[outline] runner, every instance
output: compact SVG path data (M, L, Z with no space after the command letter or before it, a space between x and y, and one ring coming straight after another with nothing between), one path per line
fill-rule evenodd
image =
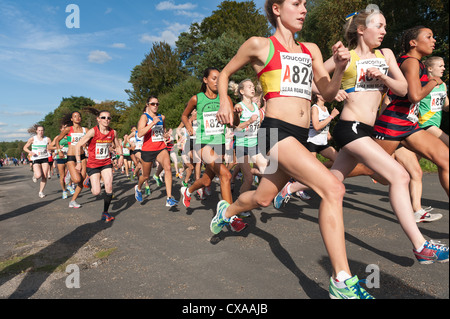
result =
M92 194L97 197L101 192L100 178L103 180L105 190L104 203L104 207L101 219L108 223L116 218L109 213L109 208L113 195L113 169L110 151L110 148L114 148L116 152L120 156L119 161L119 166L123 165L123 156L121 146L117 138L116 131L110 128L111 115L109 111L98 111L89 107L89 111L97 115L97 119L98 125L88 131L78 142L75 147L76 166L75 168L79 173L83 168L82 161L83 147L89 143L88 148L89 157L86 165L87 169L87 173L90 179L91 189Z
M204 71L202 83L201 92L193 96L189 101L181 118L190 136L196 134L195 147L199 148L198 153L206 168L201 178L197 180L189 187L182 187L181 192L183 203L185 207L190 207L191 196L194 192L203 188L210 186L213 178L218 175L220 182L220 187L222 199L228 203L232 203L231 184L231 173L223 163L223 157L225 154L225 126L217 122L216 115L220 106L220 101L217 89L219 72L216 68L208 68ZM247 226L240 218L235 217L230 221L231 226L234 231L239 231ZM198 129L194 132L192 124L188 119L195 108L197 112ZM226 91L223 96L229 103L231 113L232 111L231 100Z
M419 263L448 262L448 248L443 245L438 245L426 240L421 233L415 221L409 191L409 175L406 170L377 144L372 137L373 127L376 120L377 112L383 98L383 91L387 88L396 95L403 96L407 93L408 87L407 82L396 62L393 52L388 48L377 49L381 44L386 34L386 21L382 13L376 9L366 9L349 16L345 28L345 37L351 49L351 59L342 79L342 87L348 94L348 98L345 102L340 118L333 131L334 138L341 149L330 171L342 182L352 170L361 162L389 182L389 196L391 205L404 231L412 244L414 253ZM328 60L326 66L331 73L335 67L333 61Z
M172 178L170 158L164 140L165 120L165 116L157 113L159 106L159 102L156 96L149 97L138 124L138 137L140 138L145 137L141 151L142 165L142 174L139 178L138 184L135 187L135 197L138 202L143 202L141 188L145 181L148 181L153 163L156 161L161 165L166 173L165 176L166 194L167 192L166 206L171 207L175 206L179 203L172 197Z
M253 180L253 176L259 175L260 176L266 165L266 160L259 151L257 133L263 119L258 105L251 100L255 97L255 86L250 79L246 79L237 85L235 92L241 100L239 103L234 106L234 110L239 117L240 123L234 130L234 134L236 138L236 154L237 164L235 171L241 171L243 176L243 181L239 192L241 194L251 189ZM255 163L257 168L253 169L249 163Z
M86 133L88 131L87 128L81 126L82 118L80 112L75 111L70 114L66 115L62 122L68 126L60 133L60 135L55 138L56 151L59 152L61 148L60 146L60 141L67 137L69 148L67 154L67 167L69 171L71 180L77 185L73 193L72 199L69 204L69 208L78 208L82 207L76 201L83 188L83 182L86 177L86 163L87 161L84 152L81 153L81 162L82 160L81 170L76 170L75 148L77 144Z
M275 160L279 168L275 172L270 174L266 171L256 191L249 191L241 194L236 202L231 205L223 200L217 204L217 213L211 223L211 231L218 234L228 222L229 218L239 213L263 206L268 207L273 199L290 178L293 177L311 187L322 199L319 210L319 225L324 243L329 255L333 271L330 280L330 298L373 298L360 286L357 276L352 277L347 258L345 243L345 235L343 219L343 199L346 187L306 148L310 119L312 82L315 82L322 96L328 101L332 101L338 92L342 76L350 56L348 51L340 41L333 46L333 56L336 66L336 71L331 79L323 64L322 55L316 44L310 43L298 43L295 39L295 34L302 30L307 11L304 0L266 0L265 5L267 15L271 24L277 30L271 38L253 37L246 41L222 72L219 79L219 96L222 96L220 110L217 115L219 122L225 124L232 123L233 115L230 103L223 95L227 92L230 76L249 63L257 73L265 93L265 98L267 102L265 118L259 132L259 145L264 137L266 141L266 148L260 151L268 155L272 165ZM269 141L275 128L278 128L278 138L273 146Z
M395 94L395 92L389 92L391 102L377 120L374 127L374 135L379 145L390 154L394 153L400 143L407 148L437 165L440 183L449 196L449 154L448 147L440 139L429 132L420 128L418 122L418 104L437 86L443 83L440 77L428 77L426 73L426 67L420 60L425 56L431 55L434 49L436 40L434 39L432 30L422 26L417 26L405 31L402 37L402 48L404 53L398 58L397 62L407 81L407 94Z
M449 112L449 99L447 95L447 88L446 84L442 82L442 83L433 88L433 89L425 98L420 101L419 110L419 126L439 138L449 147L449 136L444 132L440 128L442 120L442 111ZM428 75L432 78L437 78L441 79L445 70L445 65L442 57L433 56L425 60L424 64L428 71Z
M68 140L67 136L60 140L58 148L56 145L57 136L52 143L52 148L56 150L56 159L57 167L59 174L59 179L62 191L62 199L68 199L67 186L65 182L65 178L67 171L67 154L69 147ZM66 129L67 125L63 123L60 128L60 132L62 132Z
M44 136L44 127L39 124L36 128L36 135L30 138L24 146L23 149L26 153L28 153L32 161L33 177L36 181L41 179L39 189L39 198L45 198L44 190L47 182L47 175L49 170L48 157L49 152L48 149L50 145L51 141L49 138ZM31 146L31 152L29 147Z

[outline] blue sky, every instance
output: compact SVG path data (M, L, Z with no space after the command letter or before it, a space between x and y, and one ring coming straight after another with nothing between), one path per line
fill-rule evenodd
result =
M22 0L18 1L0 0L0 141L26 140L29 136L27 129L58 107L63 97L78 96L88 97L97 102L108 100L128 101L128 97L124 90L131 86L128 82L131 70L140 63L156 41L165 41L173 45L181 32L187 31L193 22L200 22L215 10L222 0L146 0L96 0L92 1L82 0ZM79 7L80 28L68 28L65 21L74 11L65 12L69 4L75 4ZM255 0L257 7L262 8L265 0Z

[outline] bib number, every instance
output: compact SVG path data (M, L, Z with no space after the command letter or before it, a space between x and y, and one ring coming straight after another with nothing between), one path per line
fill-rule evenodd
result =
M164 130L163 125L157 125L152 128L152 142L163 142L164 140Z
M407 119L413 123L417 123L419 121L418 117L419 113L419 103L415 103L417 104L411 104L408 116L407 115Z
M209 136L214 135L219 135L224 133L224 125L218 122L217 118L216 117L217 112L204 112L203 115L203 123L204 127L205 135Z
M431 112L437 112L442 111L442 109L445 103L446 96L446 92L431 92L430 95L431 95L430 108Z
M106 159L110 156L109 147L109 143L97 143L96 146L96 152L95 157L97 160L101 160Z
M370 68L375 67L379 69L383 74L387 75L389 68L385 63L384 59L377 58L375 59L369 59L361 60L356 62L357 75L357 79L355 87L355 91L376 91L384 89L384 84L381 80L373 78L367 76L367 70Z
M280 56L282 67L280 90L280 95L304 98L310 100L312 92L311 92L313 76L312 64L312 60L309 55L302 53L289 53L281 52Z

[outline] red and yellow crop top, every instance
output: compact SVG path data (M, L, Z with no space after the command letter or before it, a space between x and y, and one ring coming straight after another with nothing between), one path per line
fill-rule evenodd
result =
M310 52L303 43L299 43L302 49L303 53L291 53L286 50L276 38L275 36L270 36L270 51L265 66L262 71L258 73L258 78L261 84L263 91L265 100L277 97L301 97L311 101L313 75L312 64L312 57Z

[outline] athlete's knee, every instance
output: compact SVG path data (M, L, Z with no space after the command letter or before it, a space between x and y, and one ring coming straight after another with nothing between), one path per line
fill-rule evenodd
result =
M342 202L345 195L345 190L346 192L345 186L343 183L336 179L335 181L327 183L324 192L324 198L330 200L332 200L338 202Z
M101 192L101 191L100 187L99 189L95 188L93 188L92 187L91 192L94 196L98 196Z
M410 175L406 170L402 169L403 170L398 170L392 177L391 175L391 180L389 181L391 185L397 184L409 185L411 179Z

